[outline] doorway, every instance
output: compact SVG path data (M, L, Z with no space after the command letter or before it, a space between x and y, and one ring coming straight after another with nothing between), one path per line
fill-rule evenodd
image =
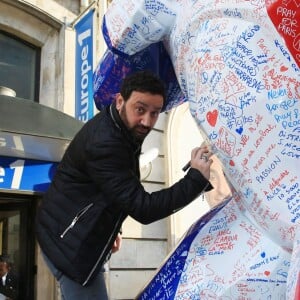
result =
M17 279L18 283L17 285L18 299L27 300L34 300L34 277L36 272L35 259L35 246L34 223L36 202L37 200L35 196L29 196L10 194L4 194L0 193L0 253L1 257L5 257L9 262L9 269Z

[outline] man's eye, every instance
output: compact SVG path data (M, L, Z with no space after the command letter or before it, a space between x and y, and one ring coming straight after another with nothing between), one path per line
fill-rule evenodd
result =
M136 109L138 113L143 113L144 111L145 110L141 107L139 107Z

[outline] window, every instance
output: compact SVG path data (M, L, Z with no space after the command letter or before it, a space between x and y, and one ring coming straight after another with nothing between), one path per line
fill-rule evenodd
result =
M39 76L40 49L36 47L2 31L0 31L0 85L12 89L16 92L16 96L22 98L38 102Z

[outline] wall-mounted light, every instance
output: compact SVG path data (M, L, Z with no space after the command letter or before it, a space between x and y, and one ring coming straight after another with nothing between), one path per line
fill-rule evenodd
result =
M158 148L152 148L140 155L140 167L141 179L144 180L150 176L152 169L152 161L158 157L159 152Z

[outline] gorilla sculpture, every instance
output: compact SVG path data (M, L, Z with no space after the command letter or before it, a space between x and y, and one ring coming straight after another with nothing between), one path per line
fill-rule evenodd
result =
M185 101L189 102L190 112L220 161L232 188L232 196L213 209L191 226L180 243L169 256L154 277L138 296L138 299L285 299L300 299L300 178L299 174L300 140L300 109L299 105L300 93L299 69L300 63L300 5L298 0L146 0L116 0L111 3L103 20L103 32L108 48L94 73L95 101L98 108L110 103L120 77L136 69L152 68L169 84L167 110Z

